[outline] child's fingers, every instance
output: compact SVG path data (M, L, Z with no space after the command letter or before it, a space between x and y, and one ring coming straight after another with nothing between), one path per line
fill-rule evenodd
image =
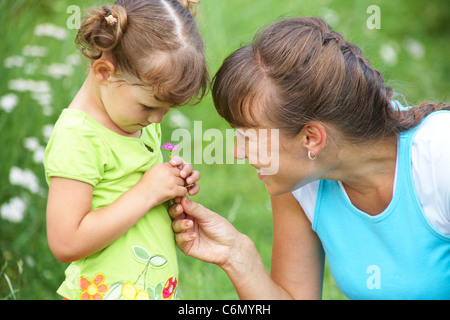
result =
M200 187L198 183L195 183L186 189L188 189L188 194L192 196L198 194L199 192Z
M176 156L172 158L171 158L169 162L173 167L183 166L184 164L184 160L180 157ZM181 169L180 167L179 169Z
M191 164L185 163L180 170L180 177L185 178L191 175L193 171L193 166Z
M199 180L200 178L200 172L195 170L186 178L186 182L188 185L193 184Z
M178 186L175 191L175 193L173 197L173 198L178 197L185 196L188 191L186 187L182 186Z

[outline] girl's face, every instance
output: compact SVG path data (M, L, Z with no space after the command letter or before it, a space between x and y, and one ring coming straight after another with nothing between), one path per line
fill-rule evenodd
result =
M312 181L312 161L308 161L306 155L306 151L302 144L301 133L293 138L287 137L281 133L278 129L268 128L256 128L252 129L237 129L234 155L236 159L248 158L251 165L256 169L258 176L266 185L267 191L272 195L278 195L289 192L307 183Z
M122 131L124 135L132 136L137 134L141 129L152 123L160 123L164 115L170 110L170 104L159 101L150 93L141 87L131 85L124 83L112 82L103 88L102 99L105 110L112 122Z

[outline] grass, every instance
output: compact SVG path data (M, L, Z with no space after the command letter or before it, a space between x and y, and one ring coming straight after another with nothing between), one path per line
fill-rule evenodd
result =
M76 31L68 29L66 23L70 15L66 11L71 2L63 0L48 2L39 2L28 0L8 0L0 2L0 23L7 31L0 40L2 51L0 55L0 99L9 96L9 100L17 103L10 112L0 109L0 205L6 213L6 206L20 202L25 207L14 222L4 214L0 219L0 299L60 299L55 292L63 278L64 265L54 259L47 246L45 224L45 212L47 189L39 156L46 142L48 129L56 120L61 110L67 106L84 80L85 74L84 62L76 60L76 49L73 41ZM446 0L420 1L416 0L407 2L355 0L334 1L324 0L257 0L203 0L198 13L199 25L207 47L207 55L211 73L215 72L225 57L244 43L249 42L259 28L282 17L301 16L320 16L328 19L333 28L361 47L363 52L397 92L403 94L411 105L427 100L449 101L448 76L450 71L448 34L450 28L445 19L450 6ZM195 200L227 217L241 231L253 239L269 271L270 265L272 234L272 221L269 197L251 167L242 165L203 164L195 166L202 174L200 195L195 196ZM180 296L184 299L237 299L237 295L225 273L217 267L185 256L180 253ZM199 106L178 109L191 122L202 119L204 131L209 128L224 130L230 127L216 113L209 94ZM336 286L327 268L325 273L323 299L345 299ZM365 23L370 15L366 12L368 5L378 5L381 10L381 29L369 30ZM49 23L67 33L63 41L54 37L36 35L36 27ZM59 71L68 73L58 78L48 75L48 67L56 63L71 67ZM163 122L163 141L169 141L175 127L168 121ZM18 79L33 80L32 89L21 89ZM23 180L11 181L12 168L19 168ZM83 8L94 5L92 1L80 0L75 3Z

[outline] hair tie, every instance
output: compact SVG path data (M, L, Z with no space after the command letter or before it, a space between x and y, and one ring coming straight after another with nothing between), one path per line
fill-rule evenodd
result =
M105 18L108 24L112 26L116 24L118 21L112 14L110 10L110 9L105 6L101 7L105 10L107 16Z

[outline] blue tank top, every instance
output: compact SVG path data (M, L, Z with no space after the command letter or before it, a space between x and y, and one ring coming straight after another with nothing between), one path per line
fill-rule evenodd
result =
M371 216L361 211L352 205L336 181L320 180L314 215L313 228L319 236L324 248L332 275L341 291L350 299L450 299L450 237L444 235L435 230L426 219L416 195L412 176L411 155L411 148L415 134L419 127L400 133L399 143L396 185L391 202L383 212L375 216Z

